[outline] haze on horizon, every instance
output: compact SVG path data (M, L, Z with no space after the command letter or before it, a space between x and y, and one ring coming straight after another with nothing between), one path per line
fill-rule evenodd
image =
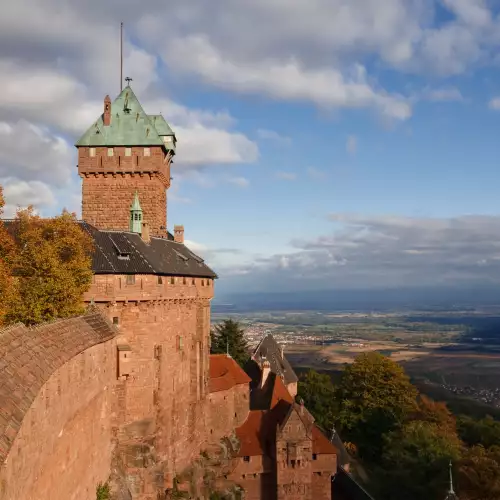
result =
M423 287L438 290L496 290L500 280L499 131L500 122L499 7L485 0L358 0L347 3L340 0L292 0L285 5L278 0L205 3L199 0L168 4L152 0L135 3L68 0L63 11L55 0L27 0L11 5L0 19L0 178L8 203L6 216L30 202L47 217L65 208L80 213L81 184L77 174L74 141L101 111L104 95L115 97L119 90L119 21L125 24L125 75L133 78L132 87L148 113L162 113L177 133L178 149L169 199L169 229L176 223L185 224L188 246L201 254L220 276L216 291L223 296L238 292L272 292Z

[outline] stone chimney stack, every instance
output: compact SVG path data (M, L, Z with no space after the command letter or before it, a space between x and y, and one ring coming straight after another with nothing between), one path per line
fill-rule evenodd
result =
M271 366L269 361L268 360L264 360L262 366L262 371L260 387L262 388L265 384L271 372Z
M111 122L111 100L108 94L105 96L104 103L103 122L104 126L109 126Z
M182 225L175 225L174 228L174 241L178 243L184 244L184 226Z
M150 243L151 238L150 237L150 231L149 224L148 222L144 222L142 223L141 232L141 237L146 243Z

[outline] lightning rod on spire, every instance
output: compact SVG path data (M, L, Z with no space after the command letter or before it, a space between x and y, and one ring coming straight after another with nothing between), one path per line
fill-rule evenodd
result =
M123 89L123 22L121 22L120 29L120 93Z

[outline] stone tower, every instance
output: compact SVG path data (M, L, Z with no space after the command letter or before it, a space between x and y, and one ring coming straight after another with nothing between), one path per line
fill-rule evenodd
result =
M108 95L104 100L103 113L85 133L76 144L78 151L78 172L83 180L82 193L82 218L99 229L129 231L130 227L130 208L136 196L140 199L143 220L148 223L153 236L167 236L167 225L166 192L170 185L170 169L176 146L175 134L165 120L162 115L146 115L131 87L127 86L112 103Z

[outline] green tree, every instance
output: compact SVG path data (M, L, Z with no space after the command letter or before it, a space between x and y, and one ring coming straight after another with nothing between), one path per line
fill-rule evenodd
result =
M242 368L249 359L249 350L247 342L244 336L244 330L240 323L231 319L228 319L216 325L212 330L211 335L211 354L222 354L228 352L231 356Z
M382 450L383 435L400 427L408 416L417 410L417 390L410 382L402 367L388 358L376 352L371 352L359 355L352 364L346 367L341 377L337 392L337 398L339 402L339 422L345 438L357 444L361 456L369 459L378 457Z
M461 438L468 446L481 445L487 448L494 446L500 446L500 422L497 421L490 416L478 420L465 416L460 416L458 419L458 431Z
M91 258L92 240L76 223L76 217L66 212L55 218L43 219L34 213L32 208L19 211L14 222L16 250L12 265L13 274L17 285L16 296L6 313L6 322L21 322L30 325L58 318L68 317L83 312L83 293L89 289L92 278Z
M495 446L487 449L479 445L471 448L466 451L460 463L458 481L458 489L460 500L500 500L500 448Z
M421 421L413 421L405 424L399 429L384 436L384 444L381 459L381 468L375 472L378 493L380 497L389 500L417 500L431 498L444 498L447 486L448 466L450 460L455 461L460 457L461 443L457 435L449 432L443 432L441 426L437 423Z
M298 384L298 394L304 401L306 407L314 417L317 425L328 433L332 429L338 409L335 397L335 388L330 378L327 374L321 374L314 370L309 370L306 374L302 376Z

